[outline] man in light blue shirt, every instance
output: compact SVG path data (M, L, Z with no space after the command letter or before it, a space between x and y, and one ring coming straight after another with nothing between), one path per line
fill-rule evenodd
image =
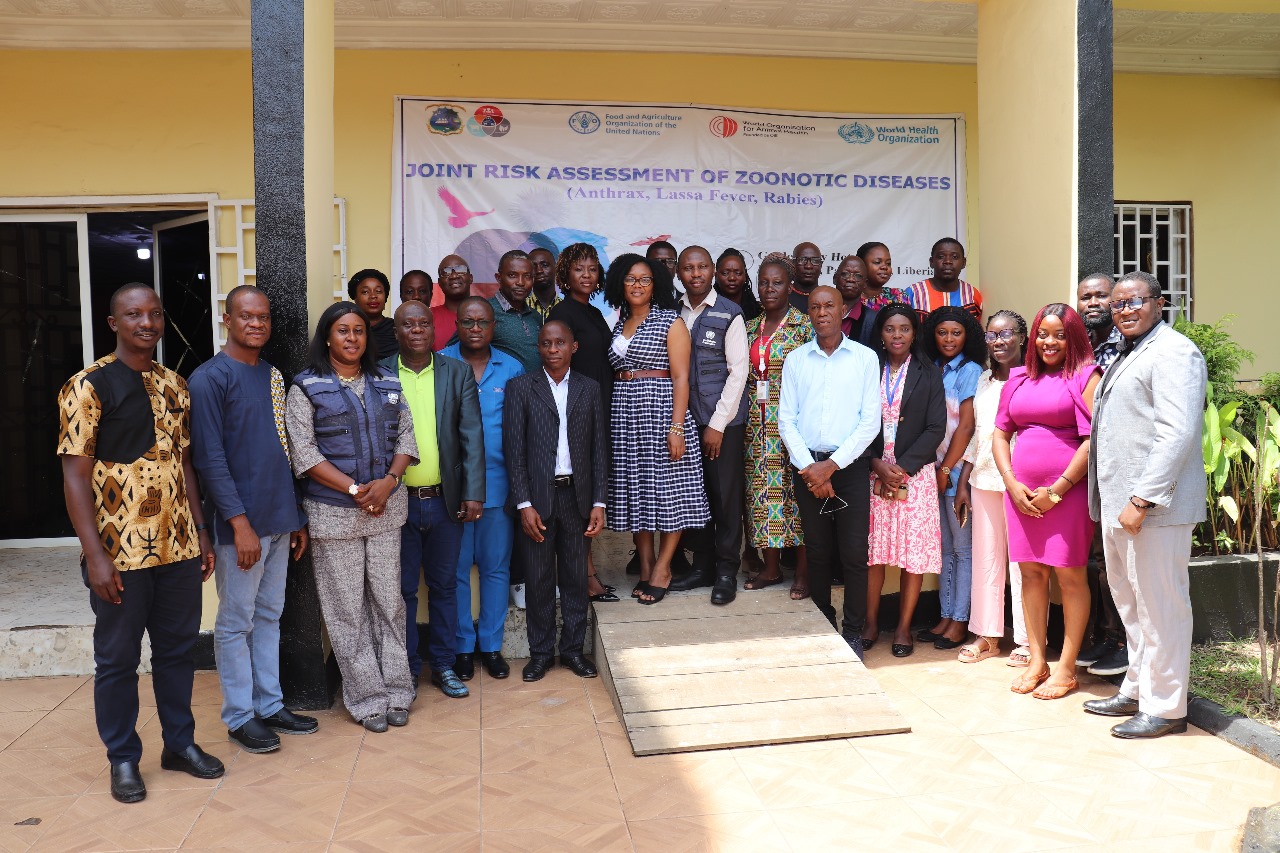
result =
M810 592L814 602L835 627L837 623L831 601L832 566L839 560L845 581L842 634L859 658L863 657L861 634L866 613L870 497L868 448L882 426L878 360L872 350L845 337L840 329L844 314L843 298L835 288L819 285L809 295L809 314L817 338L793 351L784 361L779 408L779 431L795 470L795 493L805 535L809 567Z

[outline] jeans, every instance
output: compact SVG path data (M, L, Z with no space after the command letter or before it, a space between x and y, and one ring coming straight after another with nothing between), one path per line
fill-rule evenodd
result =
M454 665L458 615L456 596L457 570L463 525L450 516L442 498L419 498L409 495L408 500L408 518L401 530L401 591L406 607L406 643L410 670L415 677L422 671L423 661L418 650L419 640L417 623L419 580L424 577L429 594L428 664L433 671L452 669Z
M190 707L195 667L190 653L198 634L202 607L201 592L202 575L199 557L159 566L119 572L124 589L120 592L121 603L113 606L90 591L91 606L96 617L93 636L95 665L94 698L97 727L111 764L140 761L143 746L136 730L139 704L137 686L143 631L149 635L152 651L152 679L164 746L180 752L194 743L194 718ZM82 563L82 574L88 587L87 574Z
M972 526L967 524L962 527L953 509L955 495L940 495L940 507L942 566L939 582L942 617L959 622L968 622L971 604L972 564Z
M481 652L501 652L510 593L510 569L513 546L514 520L500 507L486 507L480 520L461 525L461 545L457 568L457 614L456 651L460 654L473 653L478 646ZM473 564L478 565L479 622L472 621L472 602L471 569Z
M232 544L216 546L215 580L219 601L214 630L215 654L223 697L221 720L233 731L257 716L266 718L277 713L283 706L279 669L280 647L280 619L284 608L290 534L284 533L260 538L261 554L259 561L245 572L238 567L236 547Z

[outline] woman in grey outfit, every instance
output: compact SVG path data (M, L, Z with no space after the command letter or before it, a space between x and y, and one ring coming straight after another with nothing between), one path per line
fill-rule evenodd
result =
M418 461L411 415L396 377L381 374L368 341L368 320L355 304L340 301L322 313L309 349L309 367L297 375L287 395L286 422L294 473L307 478L304 501L310 524L314 571L323 616L342 676L344 704L353 717L372 732L384 732L389 725L405 726L414 691L406 655L404 604L400 589L400 529L407 517L407 497L400 483L405 469Z

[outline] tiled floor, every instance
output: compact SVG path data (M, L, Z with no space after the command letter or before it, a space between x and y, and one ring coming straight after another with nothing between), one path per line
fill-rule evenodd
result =
M1026 850L1234 851L1249 807L1280 801L1280 771L1199 730L1153 742L1125 742L1108 736L1109 721L1079 712L1081 700L1113 689L1090 678L1078 695L1052 703L1013 694L1006 687L1014 672L996 658L972 666L955 663L955 655L922 648L909 660L893 660L885 647L870 651L867 662L914 727L911 734L642 758L633 757L603 684L557 669L535 686L477 676L469 700L450 700L424 689L407 728L368 735L338 710L324 712L319 735L286 739L276 754L248 755L229 743L220 724L216 675L199 673L195 695L198 740L229 767L222 780L204 781L158 769L159 724L145 694L140 725L149 797L141 804L120 806L108 794L106 762L94 728L90 679L60 678L0 682L0 851L223 849L245 851L551 851L874 850L1003 853Z

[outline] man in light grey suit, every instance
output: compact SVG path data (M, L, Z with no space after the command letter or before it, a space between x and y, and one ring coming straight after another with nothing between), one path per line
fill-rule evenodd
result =
M1193 343L1161 320L1164 303L1159 282L1148 273L1134 272L1121 277L1111 294L1110 309L1124 340L1121 356L1106 372L1096 396L1089 459L1091 516L1102 526L1108 581L1127 636L1131 663L1119 691L1110 698L1084 702L1087 713L1131 718L1111 728L1113 735L1123 738L1149 738L1185 731L1192 622L1187 569L1194 525L1205 518L1206 479L1202 461L1201 442L1207 373L1204 359Z

